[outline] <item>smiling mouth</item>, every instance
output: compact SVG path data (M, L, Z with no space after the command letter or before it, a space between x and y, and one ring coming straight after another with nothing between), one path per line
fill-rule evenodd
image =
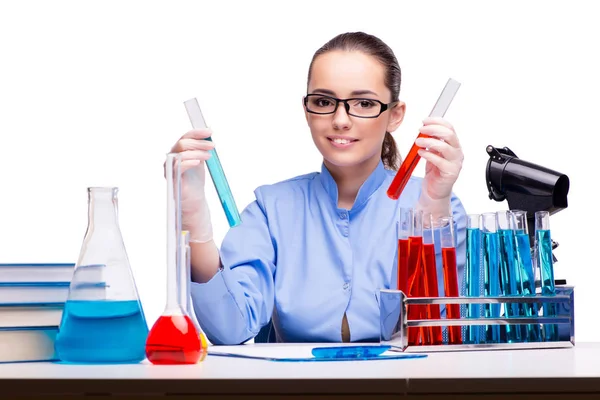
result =
M357 139L348 139L334 138L330 138L328 137L327 139L332 142L343 145L352 143L358 141Z

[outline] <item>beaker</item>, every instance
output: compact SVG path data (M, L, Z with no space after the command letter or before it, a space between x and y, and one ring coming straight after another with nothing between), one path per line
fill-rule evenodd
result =
M148 336L146 343L146 355L149 361L154 364L193 364L199 361L201 349L201 342L197 331L186 311L186 305L182 304L181 291L186 289L181 286L181 277L185 272L186 259L180 255L181 229L181 175L180 170L181 154L169 153L165 165L165 173L167 185L167 303L164 311L154 324Z
M422 234L423 238L422 255L424 274L423 273L425 291L424 296L429 297L438 297L439 293L437 273L436 252L435 244L434 225L433 217L431 213L423 213L423 227ZM425 335L425 344L432 345L438 345L442 344L442 328L439 326L431 326L424 329L428 331L428 335ZM441 319L440 305L436 304L427 305L427 313L426 317L429 319Z
M59 359L65 362L80 363L137 363L145 359L144 346L148 332L148 328L126 252L118 221L118 187L89 187L88 192L88 225L70 285L69 292L55 344L56 351Z
M459 297L457 261L455 243L456 243L453 218L452 216L439 217L436 224L439 228L440 232L440 240L442 253L442 257L444 281L444 289L446 297ZM461 326L450 326L448 330L448 344L462 344L462 331ZM446 308L447 318L452 319L460 319L460 304L448 304Z
M480 227L482 235L482 252L483 250L482 264L484 280L484 296L492 297L496 297L500 296L499 269L499 242L497 228L496 213L489 212L480 215ZM485 325L485 339L486 343L500 343L500 325ZM484 304L484 313L486 318L500 318L501 304Z
M552 244L549 220L550 215L548 211L539 211L534 213L535 221L535 237L534 248L536 268L539 269L541 285L541 293L545 296L553 296L556 294L555 289L553 263ZM544 341L558 341L558 326L555 324L544 324L543 328L544 336ZM546 317L556 317L556 303L545 303L543 307L543 315Z
M403 292L408 297L408 268L409 246L409 239L412 234L413 228L413 209L401 207L399 213L399 220L397 226L398 253L397 274L397 288Z
M520 210L512 210L515 222L516 250L519 271L521 276L522 292L523 296L535 296L535 279L530 244L527 220L527 212ZM536 342L541 340L541 333L539 324L530 324L525 327L526 329L522 338L529 342ZM537 304L533 303L523 305L526 317L537 317L539 312Z
M516 296L522 294L522 287L520 274L517 268L516 248L515 247L516 242L513 215L508 211L498 211L496 215L498 232L499 244L500 281L502 294L506 296ZM509 343L517 342L521 342L521 335L520 326L516 325L506 324L506 338ZM506 317L517 317L524 314L517 303L510 304L506 303L504 306Z
M466 254L465 271L464 275L465 279L465 291L467 297L479 297L481 293L481 231L479 226L480 222L480 214L467 214ZM466 327L465 343L472 344L479 344L481 335L481 327L475 325ZM468 318L480 318L480 304L469 304L466 310Z

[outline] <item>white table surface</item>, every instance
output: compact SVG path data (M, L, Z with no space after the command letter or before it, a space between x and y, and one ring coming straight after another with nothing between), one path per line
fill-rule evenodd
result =
M111 392L106 382L119 384L119 392L160 391L172 393L193 391L217 393L255 393L264 381L274 393L315 393L325 390L345 393L426 393L489 392L489 393L532 392L540 393L575 392L600 393L600 343L581 343L570 349L512 350L429 353L427 358L400 360L293 363L218 357L209 355L203 362L195 365L169 366L155 366L146 361L133 365L69 365L54 363L24 363L0 364L0 385L18 390L36 390L28 381L43 380L48 392L63 382L77 380L81 383L78 389L93 393ZM251 347L258 350L262 346L268 354L310 353L310 348L332 344L255 344ZM235 352L239 347L211 346L208 351Z

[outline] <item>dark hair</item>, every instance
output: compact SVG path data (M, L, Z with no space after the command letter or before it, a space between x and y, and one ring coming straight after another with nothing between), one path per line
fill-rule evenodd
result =
M313 65L318 56L334 50L353 51L358 51L371 56L378 60L385 67L385 79L384 83L391 93L391 97L390 101L398 101L401 83L401 70L398 62L391 48L380 39L375 36L367 34L363 32L351 32L338 35L329 41L318 50L314 54L309 67L308 82L310 82L311 74ZM382 147L381 158L386 168L396 170L399 168L400 159L396 143L390 132L386 132Z

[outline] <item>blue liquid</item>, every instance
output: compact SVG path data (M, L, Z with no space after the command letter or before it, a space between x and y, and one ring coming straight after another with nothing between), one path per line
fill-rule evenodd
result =
M501 289L504 296L515 296L521 294L521 283L520 274L517 268L515 244L515 235L513 230L500 229L499 231L500 251L500 263ZM507 342L521 342L521 334L519 325L506 325ZM520 314L518 304L505 304L505 309L507 317L518 317Z
M473 228L467 228L466 244L467 250L465 270L466 292L466 297L480 297L480 274L481 266L480 262L481 252L481 233L479 229ZM480 343L481 331L481 326L466 326L466 338L465 342L471 344L476 344ZM467 318L480 318L480 304L470 304L467 308Z
M484 296L493 297L500 296L498 251L499 241L497 233L482 232L483 254L484 284ZM485 325L486 343L500 343L500 325ZM484 309L485 317L492 318L496 318L500 317L500 304L485 304Z
M547 296L554 296L555 294L553 266L551 236L549 230L536 230L536 246L537 264L540 269L542 295ZM558 341L558 328L556 324L544 324L544 341ZM556 316L556 304L552 303L548 303L543 306L544 316L551 317Z
M535 296L535 278L531 256L529 236L523 232L517 232L516 238L517 240L517 247L518 263L520 271L523 293L526 296ZM541 341L541 334L540 327L537 323L536 325L531 324L526 326L526 335L525 337L528 342L536 342ZM537 317L539 312L537 304L528 304L523 306L527 317Z
M235 202L219 158L215 149L210 150L211 157L206 162L208 168L226 216L230 227L238 225L241 221L240 215ZM206 140L211 140L210 138Z
M145 359L145 344L149 332L141 306L137 300L123 301L98 300L94 301L76 300L68 300L65 307L55 346L60 361L76 363L137 363Z

